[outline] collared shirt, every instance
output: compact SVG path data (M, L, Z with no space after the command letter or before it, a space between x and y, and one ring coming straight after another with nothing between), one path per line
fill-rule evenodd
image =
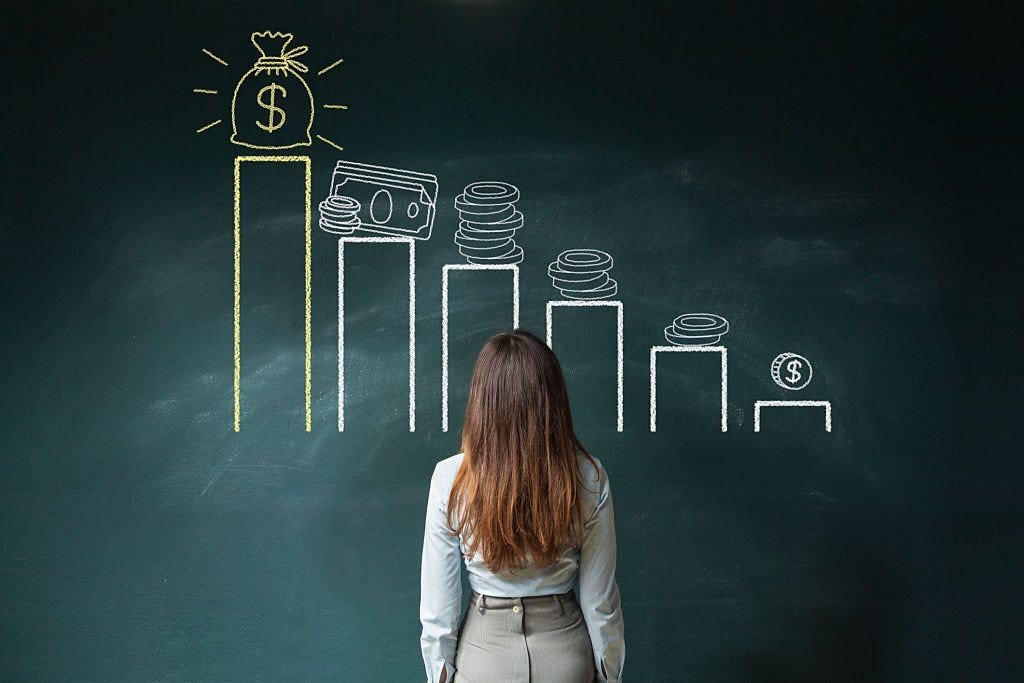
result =
M554 565L540 569L533 567L494 574L488 569L479 553L469 558L464 538L450 534L446 518L448 496L463 454L459 453L437 463L432 474L427 504L421 570L420 620L422 625L421 648L428 683L439 683L442 671L447 670L446 681L452 681L457 640L462 617L461 564L466 565L470 587L481 595L516 597L565 593L579 583L579 602L591 640L598 681L621 682L625 653L623 622L619 591L615 577L616 547L613 505L608 475L596 457L597 471L583 453L578 455L580 470L580 495L590 515L584 514L585 523L580 551L568 548Z

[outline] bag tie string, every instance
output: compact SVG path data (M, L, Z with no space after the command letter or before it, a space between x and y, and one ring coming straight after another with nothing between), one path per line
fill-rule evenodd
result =
M257 61L255 67L261 69L278 69L287 68L300 73L307 73L309 70L307 66L295 58L307 53L309 49L308 46L299 46L281 54L279 57L272 57L262 56Z

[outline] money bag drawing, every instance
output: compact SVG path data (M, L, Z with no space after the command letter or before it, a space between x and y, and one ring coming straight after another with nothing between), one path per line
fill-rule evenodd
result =
M231 112L233 133L230 139L235 144L258 149L284 149L312 144L310 133L314 114L314 102L312 93L302 74L308 73L308 67L296 59L308 51L308 45L288 49L294 36L290 33L264 31L251 33L251 40L261 55L250 70L244 74L237 84L232 99Z

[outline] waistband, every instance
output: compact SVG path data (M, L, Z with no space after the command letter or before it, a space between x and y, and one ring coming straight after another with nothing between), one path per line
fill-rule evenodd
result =
M540 606L546 604L555 604L561 611L565 602L577 602L575 591L571 589L564 593L515 597L507 597L483 595L472 589L469 603L476 606L481 613L486 609L512 609L516 611L533 606Z

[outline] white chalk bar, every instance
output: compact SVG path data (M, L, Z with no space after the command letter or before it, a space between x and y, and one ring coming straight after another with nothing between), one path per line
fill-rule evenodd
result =
M415 239L406 237L340 237L338 247L338 432L344 431L344 297L345 245L349 243L372 244L408 244L408 279L409 301L408 337L409 343L409 432L415 432L415 310L416 306L415 293Z
M442 431L447 433L449 422L449 272L454 271L508 271L512 273L513 295L512 309L513 307L512 328L519 328L520 295L519 290L519 269L517 264L466 264L445 264L442 269Z
M754 432L760 432L760 419L762 407L824 407L825 429L826 432L832 432L832 407L830 401L808 400L761 400L755 401L754 408Z
M656 432L657 398L657 356L658 352L669 353L719 353L721 358L720 388L721 402L721 432L727 432L728 373L727 347L720 346L671 345L669 346L655 346L651 348L650 357L650 432Z
M552 341L552 328L553 308L558 307L586 308L597 307L615 308L617 317L617 432L623 432L623 326L624 318L623 305L621 301L605 300L553 300L546 303L546 342L553 350Z

